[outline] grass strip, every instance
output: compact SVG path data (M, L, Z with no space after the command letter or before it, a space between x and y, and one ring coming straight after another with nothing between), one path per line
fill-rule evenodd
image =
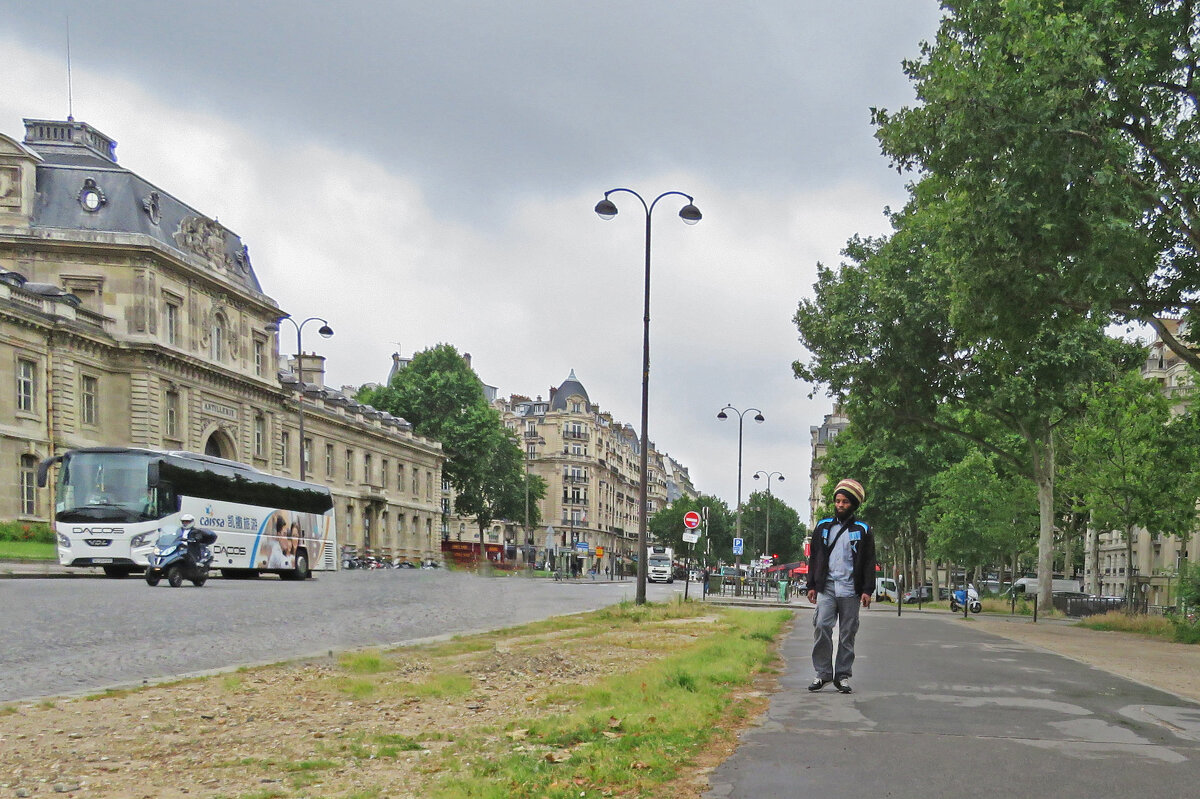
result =
M745 710L735 701L736 689L746 687L774 662L773 642L791 616L787 611L724 610L710 632L657 661L627 673L614 675L577 690L558 690L545 699L560 710L553 715L516 720L501 730L484 730L459 742L452 752L444 752L447 770L455 760L459 768L430 784L428 795L434 799L524 797L653 796L657 787L670 780L732 720L741 721ZM635 625L648 624L665 611L660 605L612 610L609 620Z

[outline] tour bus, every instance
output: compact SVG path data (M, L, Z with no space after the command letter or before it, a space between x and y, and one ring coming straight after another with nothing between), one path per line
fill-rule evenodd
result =
M122 577L145 568L160 533L178 529L183 513L193 514L196 525L217 533L212 567L228 578L247 578L272 572L285 579L306 579L312 571L337 569L337 550L332 498L327 487L270 475L241 463L197 453L120 447L74 449L43 461L38 468L38 484L45 487L50 468L57 465L54 523L60 564L70 567L100 566L109 577Z

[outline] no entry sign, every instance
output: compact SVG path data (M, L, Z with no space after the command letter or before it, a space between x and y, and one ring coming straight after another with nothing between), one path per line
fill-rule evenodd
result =
M694 511L690 511L685 514L683 519L685 527L689 529L694 529L699 526L701 519L700 514Z

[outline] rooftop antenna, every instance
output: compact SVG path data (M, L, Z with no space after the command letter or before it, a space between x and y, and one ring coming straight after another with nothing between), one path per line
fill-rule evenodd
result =
M69 14L66 17L66 44L68 88L68 116L67 121L74 122L73 111L72 76L71 67L70 37Z

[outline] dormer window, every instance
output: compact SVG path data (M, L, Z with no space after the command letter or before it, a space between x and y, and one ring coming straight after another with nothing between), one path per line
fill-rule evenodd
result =
M101 190L97 185L95 180L91 178L84 179L83 187L78 196L78 201L83 209L91 213L97 212L106 202L105 196Z

